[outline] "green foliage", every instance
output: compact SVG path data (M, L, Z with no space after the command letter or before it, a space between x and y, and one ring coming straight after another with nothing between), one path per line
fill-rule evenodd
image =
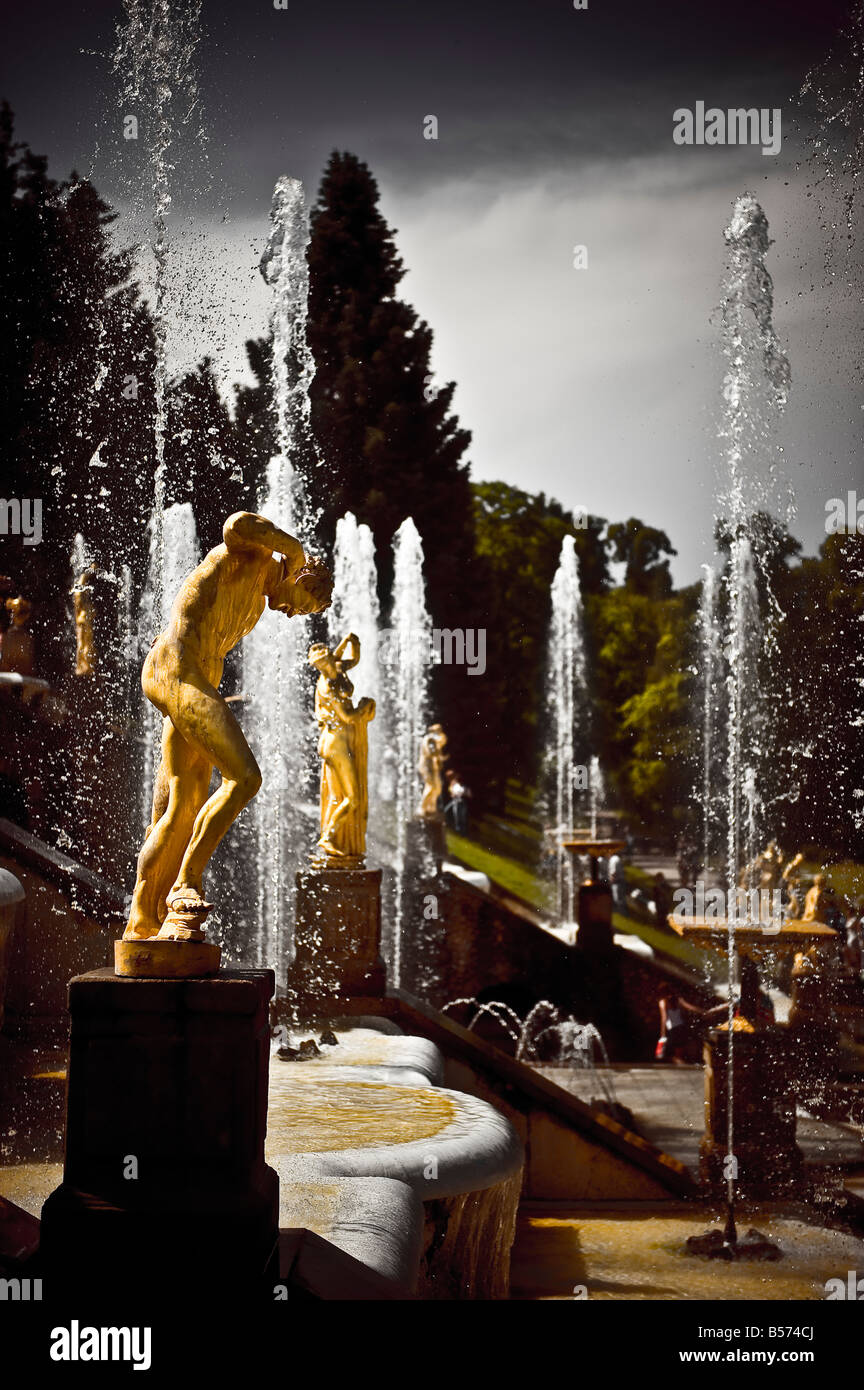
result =
M89 182L74 176L62 185L47 177L46 162L14 139L12 113L0 107L0 452L6 496L42 498L45 546L27 547L7 536L4 566L15 585L35 601L35 621L40 640L40 669L50 677L67 666L69 631L65 611L70 580L69 555L76 531L84 535L96 559L109 570L126 561L140 582L146 561L146 521L152 496L153 337L148 313L130 276L130 255L112 249L107 232L115 216Z
M493 748L508 750L504 761L498 751L487 767L487 779L500 802L508 775L536 781L540 735L545 709L546 648L550 611L550 591L565 535L574 535L583 589L588 592L601 592L609 581L603 537L604 520L588 516L585 527L577 527L574 517L557 502L541 494L534 496L502 482L474 484L474 521L478 555L484 567L485 625L489 632L484 718L494 731Z
M324 468L305 467L307 488L312 502L320 509L322 537L330 544L338 518L349 510L373 529L382 573L382 599L390 598L390 540L405 517L412 516L423 540L427 558L426 573L432 611L444 626L466 625L465 612L473 553L472 514L467 468L461 460L471 438L450 412L455 385L431 386L431 329L396 293L404 271L391 231L378 209L378 187L367 166L354 155L334 152L325 170L311 220L308 341L317 368L311 391L311 428Z
M783 615L780 644L783 669L782 699L778 701L778 741L790 770L795 796L777 809L779 830L789 843L813 843L860 857L864 852L864 809L860 790L864 784L864 757L861 734L864 715L860 657L864 627L864 536L836 534L827 536L818 555L783 569L774 587Z
M625 522L613 523L608 528L607 537L613 560L625 564L625 586L628 591L660 599L670 595L672 587L668 558L677 554L665 532L646 525L634 517Z
M592 653L593 695L596 709L595 728L599 755L622 808L630 816L654 828L671 829L675 821L685 817L700 734L698 706L693 703L697 685L691 672L698 591L695 587L666 598L649 597L624 586L589 600L587 607Z

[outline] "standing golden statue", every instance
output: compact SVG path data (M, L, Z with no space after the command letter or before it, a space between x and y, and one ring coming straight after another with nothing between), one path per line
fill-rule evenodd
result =
M299 542L262 516L237 512L225 522L222 540L183 583L173 605L166 630L157 636L144 662L141 681L145 695L163 716L162 757L155 784L151 823L138 859L137 878L124 941L148 940L204 942L201 924L212 906L203 897L203 873L218 843L261 786L261 773L236 718L218 689L226 655L255 627L266 606L290 616L320 612L329 605L333 580L322 562L305 554ZM221 785L208 797L213 767L221 774Z
M96 573L95 567L90 566L81 573L71 591L76 637L76 657L74 671L75 676L90 676L96 673L97 656L94 632L95 628L95 609L93 591L93 584Z
M32 612L32 606L29 600L21 596L7 598L5 605L11 619L10 625L0 640L0 671L25 676L32 676L34 663L34 639L28 626Z
M308 661L319 673L315 694L315 715L320 731L318 753L322 761L320 803L320 836L312 859L317 867L355 869L363 867L368 809L368 725L375 716L375 701L368 697L361 698L355 707L352 700L354 688L346 673L356 666L361 656L358 637L351 632L333 651L322 643L313 644L308 651ZM344 655L350 646L351 656Z
M444 768L447 758L447 737L441 725L437 723L428 728L421 741L418 769L424 783L418 814L421 818L430 819L439 816L439 802L444 790Z

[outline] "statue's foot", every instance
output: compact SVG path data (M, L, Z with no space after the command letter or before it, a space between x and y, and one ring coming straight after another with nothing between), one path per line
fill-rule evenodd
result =
M317 850L322 854L329 858L336 859L348 857L345 852L333 845L329 839L322 839L317 842Z
M141 917L129 921L121 939L128 941L133 940L143 940L150 939L158 935L160 930L160 923L156 918L149 919Z
M206 902L196 889L182 887L170 892L166 904L168 910L158 933L158 939L163 940L202 942L206 939L203 930L203 921L213 908L213 904Z

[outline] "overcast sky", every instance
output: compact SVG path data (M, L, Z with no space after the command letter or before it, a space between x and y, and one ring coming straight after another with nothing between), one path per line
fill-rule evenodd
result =
M266 323L268 296L257 269L273 185L281 173L301 177L311 199L331 149L350 149L370 164L408 269L401 291L435 330L434 367L438 380L457 380L455 407L472 436L472 476L507 481L613 519L635 515L666 529L677 549L676 578L687 583L710 556L721 365L712 317L723 267L723 232L734 196L749 189L764 205L776 243L770 254L780 338L790 356L794 386L781 433L786 476L797 500L796 532L812 552L824 536L825 500L857 485L863 493L860 298L829 285L827 246L795 101L806 71L833 47L846 6L833 0L730 0L722 6L685 1L590 0L584 11L563 0L371 0L367 3L289 0L285 11L264 0L205 0L198 63L211 170L209 184L191 154L178 160L172 234L179 251L173 283L185 330L173 340L177 360L212 353L226 382L243 372L243 339ZM133 150L118 141L119 114L108 55L122 5L47 0L16 12L0 85L16 112L19 136L49 158L52 174L91 173L103 193L125 211L120 235L137 231L127 202L137 174ZM673 111L709 106L782 109L782 149L775 158L749 146L680 147L672 142ZM438 140L422 138L427 115L438 117ZM587 270L572 266L576 245L587 246Z

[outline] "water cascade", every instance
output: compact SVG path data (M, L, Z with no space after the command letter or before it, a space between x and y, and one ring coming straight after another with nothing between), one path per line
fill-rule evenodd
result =
M576 762L577 730L584 721L587 702L581 592L574 536L564 536L559 565L552 584L552 613L548 649L550 741L547 750L547 763L554 778L554 837L556 861L557 912L561 921L574 921L574 879L572 858L562 846L561 839L574 828L574 786L578 773Z
M390 952L394 982L398 987L401 977L402 896L406 862L408 823L416 813L420 792L417 769L421 740L427 726L429 702L428 686L431 661L431 619L426 605L422 542L413 520L408 517L397 530L394 540L394 570L393 599L388 648L385 657L391 701L391 737L396 751L396 829L395 906Z
M166 507L158 523L154 511L150 525L150 555L147 578L141 598L138 620L136 664L139 670L155 636L165 628L173 601L183 581L200 562L200 548L191 503L179 503ZM150 823L154 779L161 755L161 716L144 698L138 684L137 697L140 703L145 753L140 789L139 814L142 827L146 828Z
M719 741L719 700L721 692L721 642L719 628L717 571L710 565L703 565L703 579L701 588L698 620L701 682L702 686L702 748L701 795L703 840L702 853L702 873L707 878L715 846L715 838L718 813L716 775L717 746Z
M112 63L119 80L118 102L121 112L146 114L148 138L144 145L146 163L149 245L152 261L154 353L154 500L151 524L154 554L171 563L163 530L166 519L165 445L167 424L166 391L168 379L168 327L173 310L170 278L168 220L172 209L178 136L192 130L201 145L204 138L195 57L201 38L201 0L151 0L151 4L125 0L126 20L118 28ZM157 566L152 572L156 608L161 610L163 590L173 598L168 576Z
M770 244L766 215L751 194L737 198L725 236L728 254L721 309L722 345L727 368L723 386L724 416L720 434L724 444L726 478L719 505L730 539L729 560L725 577L727 613L723 644L726 667L726 904L732 903L744 868L753 861L763 832L762 819L767 768L775 764L769 744L771 725L769 702L773 687L765 675L774 642L771 595L763 559L764 531L758 520L776 491L776 468L768 450L776 420L786 401L790 377L788 360L781 351L773 325L773 284L764 260ZM727 1126L727 1193L731 1223L734 1200L734 1010L733 987L737 972L734 913L727 911L727 949L729 978ZM760 581L768 595L768 619L762 616L759 598Z
M249 810L256 868L256 905L252 940L244 945L244 964L274 967L281 980L289 944L291 913L289 885L315 828L303 818L297 794L311 793L315 758L314 726L298 692L311 686L305 656L309 640L308 624L268 609L243 644L243 686L247 701L246 732L260 767L267 770L262 788ZM308 287L308 224L303 187L299 180L283 177L276 183L271 210L271 233L261 261L261 273L273 290L272 330L273 334L272 391L276 421L277 453L270 461L257 510L308 547L310 524L293 461L297 447L308 439L309 387L315 369L306 338Z
M596 755L592 755L589 766L589 787L590 827L591 839L596 840L598 836L598 814L605 807L606 797L606 787L599 759Z

